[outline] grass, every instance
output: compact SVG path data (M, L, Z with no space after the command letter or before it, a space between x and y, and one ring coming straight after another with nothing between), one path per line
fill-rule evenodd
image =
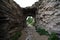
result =
M45 35L49 36L48 40L58 40L58 37L56 33L54 32L50 33L52 34L47 33L49 32L44 29L40 28L39 28L35 31L37 32L41 35Z
M22 33L20 32L16 32L14 36L13 35L12 40L16 40L20 37Z
M41 35L49 35L49 34L45 29L39 28L35 31L37 32Z
M55 34L57 33L52 32L49 36L48 40L59 40L57 35Z

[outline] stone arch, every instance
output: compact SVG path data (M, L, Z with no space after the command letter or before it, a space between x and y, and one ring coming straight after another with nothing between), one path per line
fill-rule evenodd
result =
M37 8L32 8L28 7L26 8L22 8L23 13L25 20L26 21L26 19L28 16L32 16L35 20L36 16L36 12ZM26 22L25 22L25 23L26 23Z

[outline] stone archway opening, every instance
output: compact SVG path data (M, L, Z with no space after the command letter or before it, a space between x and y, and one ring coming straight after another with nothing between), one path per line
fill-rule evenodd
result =
M28 7L26 8L22 8L23 14L25 19L26 27L27 26L31 24L33 24L34 27L35 25L36 18L35 20L36 16L36 12L37 8L32 8ZM27 20L28 18L28 21L30 21L33 23L27 24L29 22L26 22ZM35 21L32 21L33 20Z
M27 16L26 21L27 26L34 26L35 22L35 19L31 16Z

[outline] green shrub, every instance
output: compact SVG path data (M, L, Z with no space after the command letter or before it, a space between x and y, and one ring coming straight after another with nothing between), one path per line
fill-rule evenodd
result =
M49 36L48 40L58 40L58 35L57 37L56 33L52 32Z
M20 32L16 32L14 36L13 35L12 40L16 40L20 37L22 33Z
M28 18L27 22L30 24L31 22L32 24L33 19L32 18Z
M58 37L56 33L54 32L53 31L50 35L45 29L39 28L37 28L36 31L41 35L48 35L49 36L48 40L58 40Z
M32 19L29 15L28 19L26 19L27 24L35 25L34 24L34 18L32 16Z
M49 35L49 34L45 29L39 28L36 30L40 35Z

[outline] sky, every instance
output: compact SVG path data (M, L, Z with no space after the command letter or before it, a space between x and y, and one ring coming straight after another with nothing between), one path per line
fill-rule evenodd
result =
M23 8L28 6L32 6L32 4L33 4L37 1L39 0L13 0L22 7L23 7Z

